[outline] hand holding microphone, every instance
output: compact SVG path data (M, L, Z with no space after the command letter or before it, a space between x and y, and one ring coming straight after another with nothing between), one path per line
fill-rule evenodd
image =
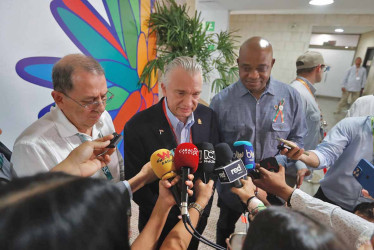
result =
M152 168L157 177L162 180L168 180L173 183L173 179L176 175L176 174L173 163L173 157L170 151L166 149L159 149L152 154L150 160ZM175 185L171 185L173 186L170 186L170 190L172 193L174 198L177 205L180 206L181 203L180 198L180 193Z

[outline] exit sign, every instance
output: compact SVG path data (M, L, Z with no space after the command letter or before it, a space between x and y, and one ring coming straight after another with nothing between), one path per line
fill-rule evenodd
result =
M213 21L207 21L206 24L208 27L207 31L214 31L215 29L215 22Z

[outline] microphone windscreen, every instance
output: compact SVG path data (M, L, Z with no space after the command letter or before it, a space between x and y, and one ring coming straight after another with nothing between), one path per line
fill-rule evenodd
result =
M152 168L154 172L159 179L168 179L176 176L176 174L173 167L173 157L170 151L166 149L159 149L152 154L150 159L151 165Z
M214 146L210 143L207 142L197 143L196 145L199 151L199 161L198 168L195 174L195 178L199 178L203 180L205 176L209 177L209 175L213 172L215 164L215 160L216 156L215 155Z
M233 153L230 147L227 143L220 143L215 146L216 162L216 166L215 164L216 169L218 167L224 166L228 164L232 161L233 155Z
M182 167L189 167L190 169L190 173L194 173L197 170L199 161L199 152L197 148L194 144L190 143L183 143L178 145L175 151L174 156L174 162L175 168L178 172Z
M248 169L254 169L255 167L254 150L252 145L251 142L247 141L237 141L233 144L234 152L234 158L242 160L247 170Z

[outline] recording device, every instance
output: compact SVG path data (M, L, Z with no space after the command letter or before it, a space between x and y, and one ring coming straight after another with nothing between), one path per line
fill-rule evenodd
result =
M203 142L204 143L200 143L196 144L197 147L199 151L199 161L198 168L195 174L195 178L197 179L197 178L201 179L204 183L208 183L210 178L211 180L212 178L213 172L216 159L214 148L212 144L211 143Z
M246 168L241 160L237 160L233 162L232 161L233 154L232 151L227 143L220 143L215 146L216 158L216 165L214 171L217 174L220 181L223 184L233 183L234 187L240 188L243 186L239 179L247 175Z
M176 173L173 164L173 157L170 151L166 149L159 149L152 154L150 158L151 166L155 174L158 178L163 180L168 179L170 182L176 175ZM175 185L170 188L170 189L176 202L177 206L180 206L181 201L180 200L180 193L176 185Z
M114 137L110 140L110 144L105 148L115 148L120 141L121 139L122 141L122 135L115 132L113 134Z
M297 147L297 145L293 143L281 138L277 138L278 141L282 143L281 144L277 146L277 149L281 150L286 148L286 149L290 150L296 147ZM309 156L309 153L308 152L304 152L302 153L306 155Z
M254 169L255 167L255 159L253 147L250 141L237 141L233 144L234 150L234 158L237 159L241 159L245 166L247 170Z
M187 186L185 183L186 180L188 180L188 174L196 172L198 167L199 159L199 151L195 145L191 143L183 143L178 145L175 151L174 158L174 162L176 171L182 171L182 181L181 204L181 211L182 217L188 214L188 199Z
M278 172L279 170L279 165L275 157L269 157L264 159L259 162L260 166L266 169L271 172Z
M374 166L368 161L364 159L361 159L356 167L353 172L353 175L355 178L362 186L365 189L369 192L370 196L374 197Z

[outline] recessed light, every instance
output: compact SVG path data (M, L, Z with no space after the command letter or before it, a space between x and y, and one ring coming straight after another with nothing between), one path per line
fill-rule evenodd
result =
M347 49L350 47L346 46L344 47Z
M334 3L334 0L312 0L308 2L310 3L308 4L313 5L328 5Z
M335 32L340 33L344 32L344 29L340 28L336 28L335 31Z

